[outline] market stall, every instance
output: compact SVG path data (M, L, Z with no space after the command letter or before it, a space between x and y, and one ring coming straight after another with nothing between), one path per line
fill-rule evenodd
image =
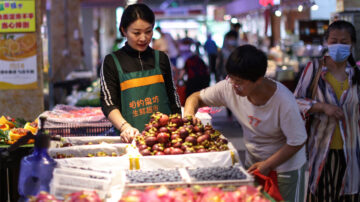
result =
M39 193L38 198L55 197L59 200L71 197L75 198L82 194L103 201L129 201L129 198L154 197L153 192L163 192L167 199L181 194L190 201L207 201L207 197L212 197L211 192L220 197L235 197L255 201L268 201L260 190L254 187L254 178L243 167L236 150L230 142L218 131L211 127L211 117L205 113L196 115L207 125L193 123L192 117L182 117L178 114L168 115L157 113L153 114L149 123L145 125L145 130L130 144L121 143L119 136L105 136L111 125L103 115L99 113L99 108L93 107L76 107L60 105L50 111L46 111L39 116L44 123L39 123L38 119L31 123L24 124L24 133L30 131L37 136L42 133L48 136L61 135L61 140L51 141L48 150L49 158L55 159L56 165L52 172L52 179L49 185L48 193ZM14 135L17 130L9 128L8 119L4 117L3 121L8 127L2 134L2 144L12 144L13 137L20 138L26 134ZM159 197L160 202L166 199ZM43 128L38 130L38 124ZM20 181L19 187L23 185Z

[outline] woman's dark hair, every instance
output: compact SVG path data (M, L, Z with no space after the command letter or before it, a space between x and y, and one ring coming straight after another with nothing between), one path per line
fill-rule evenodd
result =
M267 67L267 57L264 52L251 45L244 45L235 49L230 55L227 61L226 66L227 73L230 75L236 76L246 80L249 80L253 82L257 81L261 77L265 75Z
M139 4L134 4L127 6L122 15L120 24L119 29L122 36L124 36L124 34L121 29L122 28L125 30L134 22L139 19L143 20L153 25L151 26L154 26L155 22L155 16L153 12L148 6L144 4L138 3Z
M349 34L351 38L351 42L354 44L356 44L356 31L354 25L349 22L341 20L338 20L329 25L329 26L324 36L325 40L328 40L328 38L330 34L331 31L336 30L344 30ZM352 54L352 52L348 58L348 63L353 67L355 71L353 76L352 79L353 85L358 84L360 83L360 71L356 65L356 63Z

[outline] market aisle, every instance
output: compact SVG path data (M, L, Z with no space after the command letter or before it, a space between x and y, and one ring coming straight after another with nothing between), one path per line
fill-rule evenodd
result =
M229 139L229 140L234 146L238 151L241 160L243 163L245 156L245 146L243 140L242 130L240 126L235 119L236 118L230 119L228 118L226 114L226 109L224 108L220 108L223 109L219 112L212 115L212 123L213 127L223 133L225 137Z

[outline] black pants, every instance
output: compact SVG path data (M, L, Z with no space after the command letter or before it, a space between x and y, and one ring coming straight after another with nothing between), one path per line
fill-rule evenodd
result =
M209 65L211 73L217 74L216 73L216 63L217 55L215 54L210 54L209 56L208 54L209 64Z

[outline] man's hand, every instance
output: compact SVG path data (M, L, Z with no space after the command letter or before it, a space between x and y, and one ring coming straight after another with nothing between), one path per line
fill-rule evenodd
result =
M192 124L195 125L200 124L201 123L200 119L195 116L196 115L190 114L185 114L184 112L184 117L189 117L189 115L192 119Z
M133 127L130 124L126 123L128 124L124 125L122 131L120 135L121 137L122 142L129 143L131 143L133 139L134 139L136 135L139 135L139 133L138 129L137 129Z
M270 167L266 162L267 161L262 161L260 162L255 163L247 170L249 173L253 173L257 168L260 172L260 173L266 176L268 176L268 175L272 169Z

